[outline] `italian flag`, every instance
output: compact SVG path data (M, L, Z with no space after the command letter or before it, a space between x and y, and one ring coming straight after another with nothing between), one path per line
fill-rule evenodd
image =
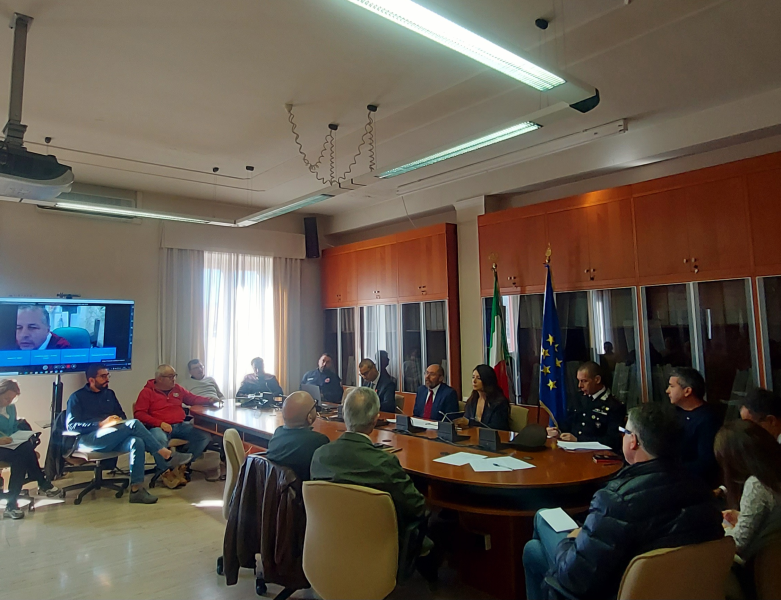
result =
M506 341L505 329L502 314L502 303L498 285L498 277L496 271L494 271L494 290L491 319L491 329L489 353L489 364L495 371L499 386L506 398L510 399L509 392L509 385L507 369L509 354Z

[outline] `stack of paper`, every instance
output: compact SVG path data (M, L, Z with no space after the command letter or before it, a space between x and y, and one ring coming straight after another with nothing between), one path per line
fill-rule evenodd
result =
M496 472L520 470L534 467L535 466L510 456L494 457L490 457L480 454L463 452L459 452L433 460L436 462L456 466L463 466L469 464L475 472Z
M555 532L559 533L567 531L571 531L578 528L578 524L561 508L557 508L553 509L544 509L539 511L540 516L548 523Z
M433 430L437 430L439 425L437 421L433 421L422 419L412 417L411 424L414 426Z
M611 450L610 447L598 442L576 442L558 441L557 444L561 449L572 451L583 451L606 450Z
M18 446L27 441L34 435L34 432L25 430L19 430L11 435L12 442L8 444L0 446L0 448L11 450L16 449Z
M479 461L483 461L486 457L485 455L465 452L458 452L434 460L434 462L455 466L464 466L464 465Z

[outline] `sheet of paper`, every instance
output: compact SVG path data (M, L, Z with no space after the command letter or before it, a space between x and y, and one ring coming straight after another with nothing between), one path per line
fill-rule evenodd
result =
M598 442L577 442L557 441L557 446L565 450L576 451L580 450L584 451L601 450L611 450L610 447Z
M578 524L561 508L555 508L553 509L548 509L540 510L539 513L544 520L558 533L575 530L574 529L578 528Z
M388 418L390 419L385 419L389 422L387 423L391 423L395 424L396 423L396 419L394 418Z
M485 459L495 465L509 468L512 470L522 470L536 467L534 465L511 456L502 456L504 457L492 458L490 457Z
M427 429L436 430L438 429L438 421L433 421L422 419L412 417L411 421L413 426L419 427Z
M34 432L30 431L21 430L16 432L10 436L13 441L9 444L0 446L0 447L5 449L12 450L16 448L23 443L29 440L34 434Z
M486 460L472 462L470 465L475 472L510 472L513 470L511 468L496 464L491 460L486 459Z
M480 462L486 459L485 455L463 452L459 452L435 459L434 462L456 466L462 466L476 462Z

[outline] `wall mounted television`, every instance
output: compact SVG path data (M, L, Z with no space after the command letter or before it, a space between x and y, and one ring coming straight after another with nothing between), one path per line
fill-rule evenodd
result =
M0 298L0 375L52 374L83 371L89 363L100 363L110 370L131 369L134 311L134 302L127 300L109 300L17 298Z

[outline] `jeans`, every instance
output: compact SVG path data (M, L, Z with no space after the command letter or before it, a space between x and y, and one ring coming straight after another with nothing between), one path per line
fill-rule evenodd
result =
M8 489L7 508L17 508L17 499L21 491L26 479L36 480L41 489L45 490L52 487L40 467L32 444L28 441L21 444L16 448L10 450L0 446L0 461L5 462L11 465L11 472Z
M81 451L110 452L130 452L130 481L131 485L143 484L145 467L145 453L149 452L153 457L159 471L164 471L168 469L168 462L157 452L165 447L146 428L141 422L135 419L131 419L115 426L102 428L96 431L82 435L79 439L77 449Z
M525 574L527 600L543 600L547 596L543 591L543 581L549 570L555 563L555 554L556 548L561 540L567 537L567 532L556 533L538 513L534 517L534 536L525 546L523 552L523 562Z
M162 446L167 446L169 441L174 438L182 439L188 441L188 452L193 455L193 460L198 459L203 453L205 449L211 442L211 435L206 432L196 428L189 421L172 425L172 432L167 434L161 428L157 427L150 430L150 432Z

